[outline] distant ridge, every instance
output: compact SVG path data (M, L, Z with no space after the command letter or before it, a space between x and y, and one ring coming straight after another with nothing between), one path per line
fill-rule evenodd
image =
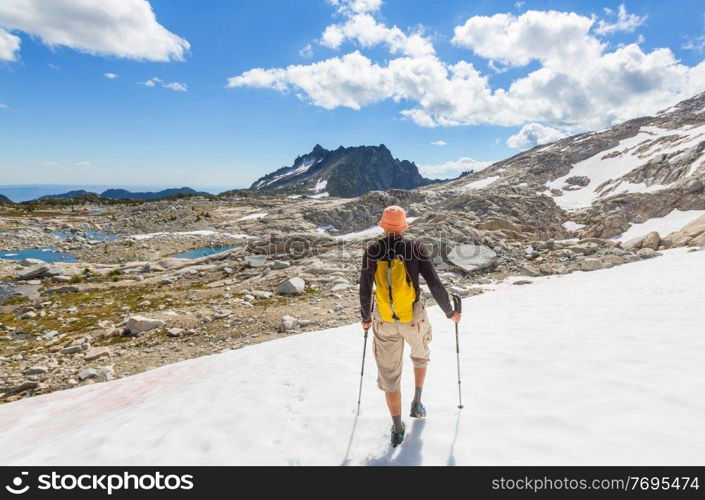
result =
M75 190L63 193L43 196L37 200L62 199L69 199L81 197L97 197L115 200L151 200L167 198L172 196L195 195L206 195L209 193L200 192L188 187L172 188L154 192L133 192L123 189L108 189L99 194L90 192L85 190Z

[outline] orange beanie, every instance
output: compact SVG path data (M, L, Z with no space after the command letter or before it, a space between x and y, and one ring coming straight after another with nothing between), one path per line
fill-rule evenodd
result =
M405 210L399 206L389 206L384 209L381 220L378 225L383 229L390 232L401 232L409 228L406 218Z

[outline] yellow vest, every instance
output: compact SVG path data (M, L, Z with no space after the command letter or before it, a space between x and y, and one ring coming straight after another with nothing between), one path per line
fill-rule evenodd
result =
M416 299L416 292L403 260L399 259L392 259L391 261L383 260L377 261L375 276L375 282L376 288L375 292L377 308L382 320L386 322L392 322L396 320L405 323L411 322L413 318L413 306Z

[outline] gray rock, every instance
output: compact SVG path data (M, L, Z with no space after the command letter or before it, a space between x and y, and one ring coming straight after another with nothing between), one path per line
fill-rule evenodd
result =
M641 244L641 248L649 248L653 250L657 250L661 242L661 239L659 233L655 231L652 231L645 236Z
M626 260L622 257L617 255L606 255L601 258L601 260L606 267L612 267L624 264Z
M31 311L27 311L20 315L19 318L23 320L32 319L36 317L37 315L35 312L30 310Z
M493 250L488 247L483 245L465 244L456 246L448 253L447 258L450 262L467 272L479 270L493 266L497 260L497 255Z
M650 248L643 248L639 250L638 249L637 256L642 259L647 259L655 257L661 255L660 253Z
M569 185L578 186L582 187L586 186L590 183L590 179L586 176L573 176L566 179L565 183Z
M161 327L166 323L162 320L150 318L142 316L132 316L127 319L126 328L132 335L138 335L150 330Z
M12 390L13 393L20 393L28 390L32 390L38 388L39 385L38 382L30 381L26 381L15 387Z
M81 345L72 345L61 350L60 353L64 355L73 354L81 352L83 350Z
M291 264L287 261L277 260L272 264L272 269L277 270L288 268L289 268Z
M580 269L583 271L592 271L602 269L603 265L599 259L590 258L586 258L580 262Z
M289 315L286 315L281 318L280 327L280 332L284 332L293 330L296 326L298 322L297 318Z
M273 296L272 292L259 290L252 290L251 295L257 299L268 299L272 297Z
M99 374L98 370L94 368L87 368L79 373L77 378L81 381L89 379L94 378Z
M305 282L302 278L298 277L294 277L286 280L280 283L276 288L276 293L280 295L296 295L301 294L304 290L305 286Z
M36 375L45 374L49 371L47 367L45 366L33 366L24 371L25 376L26 375Z
M260 254L249 255L245 256L245 262L246 266L253 268L262 267L267 265L267 260L266 255Z
M65 293L76 293L80 291L80 287L73 285L64 286L51 288L50 288L42 292L42 295L60 294Z
M171 328L167 330L167 335L171 337L180 337L184 335L184 329L180 328Z
M28 280L40 277L46 274L50 269L49 265L43 264L45 265L40 265L22 273L18 275L17 280Z
M90 361L104 357L111 357L111 350L107 347L92 347L85 353L84 358L86 361Z

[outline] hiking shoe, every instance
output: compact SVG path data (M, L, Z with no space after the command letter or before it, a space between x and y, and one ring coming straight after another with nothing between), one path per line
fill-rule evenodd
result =
M419 401L420 402L412 402L411 406L410 415L411 417L416 418L422 418L426 417L426 410L423 404Z
M400 432L395 432L394 426L392 426L391 433L391 446L394 448L401 444L404 438L405 430L405 425L402 421L402 431Z

